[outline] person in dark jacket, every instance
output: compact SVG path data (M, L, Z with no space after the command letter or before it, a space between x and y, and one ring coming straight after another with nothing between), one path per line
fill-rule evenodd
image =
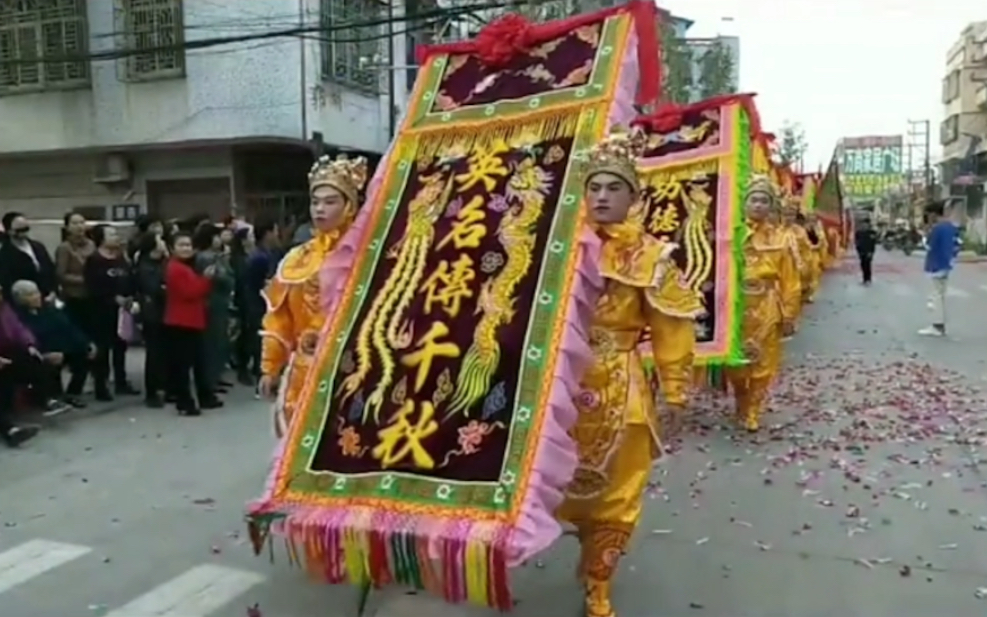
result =
M2 224L6 234L6 240L0 247L0 288L8 302L11 298L11 287L17 280L29 280L35 282L46 300L53 302L56 296L57 285L55 265L50 254L43 244L30 238L30 227L26 218L20 212L9 212L2 217Z
M204 273L207 268L213 267L214 271L207 307L207 325L203 334L201 351L203 358L207 386L216 393L223 393L232 384L223 380L223 374L229 362L231 349L229 333L230 323L230 309L234 288L234 279L228 256L221 243L220 230L212 224L199 227L193 235L193 245L196 251L195 264L197 272Z
M136 263L139 253L141 240L148 234L159 236L163 236L164 232L164 224L159 220L149 215L140 215L135 221L135 233L130 239L127 244L127 255L132 263Z
M201 276L195 269L195 258L191 237L187 232L180 232L174 235L171 251L172 255L165 268L166 299L164 317L169 349L171 374L170 385L176 399L176 407L181 415L192 416L201 415L201 410L221 407L222 403L208 387L201 349L203 334L206 329L209 297L216 266L207 266ZM194 380L196 395L193 399L190 381L190 371Z
M855 232L855 246L859 262L862 275L862 281L864 285L870 285L872 281L872 264L878 241L878 233L872 228L870 219L863 219Z
M96 347L91 342L85 332L74 324L64 310L44 301L38 288L33 281L22 280L13 284L14 307L20 320L33 334L37 347L45 361L52 369L53 395L62 396L61 372L64 366L69 369L71 377L63 397L65 403L76 408L82 408L86 406L81 397L91 362L96 353Z
M240 309L242 314L241 331L243 342L244 359L241 364L249 371L246 375L242 375L240 381L244 383L253 383L260 377L261 337L262 321L267 308L262 294L277 265L280 236L278 225L274 222L260 222L254 228L254 249L249 252L242 272Z
M168 372L167 361L168 349L164 329L164 314L166 302L165 283L165 268L168 253L162 236L152 233L145 233L137 244L135 253L138 257L134 272L134 280L145 349L144 377L145 405L151 408L161 408L164 404L164 395L167 394Z
M112 365L112 371L116 395L135 395L140 393L128 381L126 375L126 359L127 343L118 336L119 310L129 311L132 307L133 288L130 267L117 231L113 226L99 225L92 229L92 237L97 249L87 260L84 275L89 296L92 302L93 317L91 323L93 341L98 348L93 368L97 401L113 401L108 385Z

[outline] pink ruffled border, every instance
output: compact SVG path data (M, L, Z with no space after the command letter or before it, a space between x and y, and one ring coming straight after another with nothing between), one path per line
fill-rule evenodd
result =
M444 517L411 516L361 507L322 508L280 501L275 490L289 439L285 438L278 443L262 498L248 505L249 515L279 514L283 516L273 530L292 538L312 538L312 531L323 537L326 550L343 550L331 540L344 530L363 530L369 532L411 534L427 541L433 558L445 557L479 538L502 552L508 566L518 565L548 547L561 535L563 529L553 514L564 498L564 492L575 471L577 463L576 447L568 433L577 420L578 411L573 401L580 393L580 377L592 359L589 330L603 283L599 270L600 240L587 226L576 237L577 260L547 408L541 415L541 438L517 519L511 527L491 528L490 524ZM363 208L337 248L326 261L320 273L323 305L330 323L339 304L359 248L364 246L371 214L371 208ZM636 37L631 33L620 69L615 100L607 116L608 126L629 124L635 114L633 101L638 79ZM376 202L393 150L383 158L368 189L367 204ZM465 589L448 581L441 593L450 601L465 601ZM346 578L343 572L327 572L325 577L331 582L343 582Z

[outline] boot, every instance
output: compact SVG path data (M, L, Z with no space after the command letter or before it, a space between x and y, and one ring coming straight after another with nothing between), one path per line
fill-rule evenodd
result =
M632 530L631 526L619 524L597 524L582 538L581 559L581 567L585 591L585 617L616 617L611 601L611 582L620 559L627 544Z
M743 425L746 430L750 432L757 432L760 427L759 422L771 380L770 378L752 378L751 380L749 393L747 397L743 418Z

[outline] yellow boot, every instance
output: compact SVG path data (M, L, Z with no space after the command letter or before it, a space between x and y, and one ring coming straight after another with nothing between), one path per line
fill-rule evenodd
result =
M620 524L601 524L594 527L586 536L582 545L581 562L584 568L585 605L585 617L616 617L611 601L611 581L616 571L617 565L631 535L632 527Z

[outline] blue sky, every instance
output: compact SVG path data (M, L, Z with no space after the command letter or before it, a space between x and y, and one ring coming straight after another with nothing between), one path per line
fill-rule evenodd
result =
M941 81L944 76L947 52L968 22L987 19L987 2L970 0L696 0L659 0L658 5L697 22L689 32L694 36L710 36L720 33L741 37L740 88L758 93L758 105L767 130L778 130L785 119L801 123L809 139L806 167L827 163L837 140L842 136L905 134L910 120L932 120L932 158L939 157L938 128L942 118Z

